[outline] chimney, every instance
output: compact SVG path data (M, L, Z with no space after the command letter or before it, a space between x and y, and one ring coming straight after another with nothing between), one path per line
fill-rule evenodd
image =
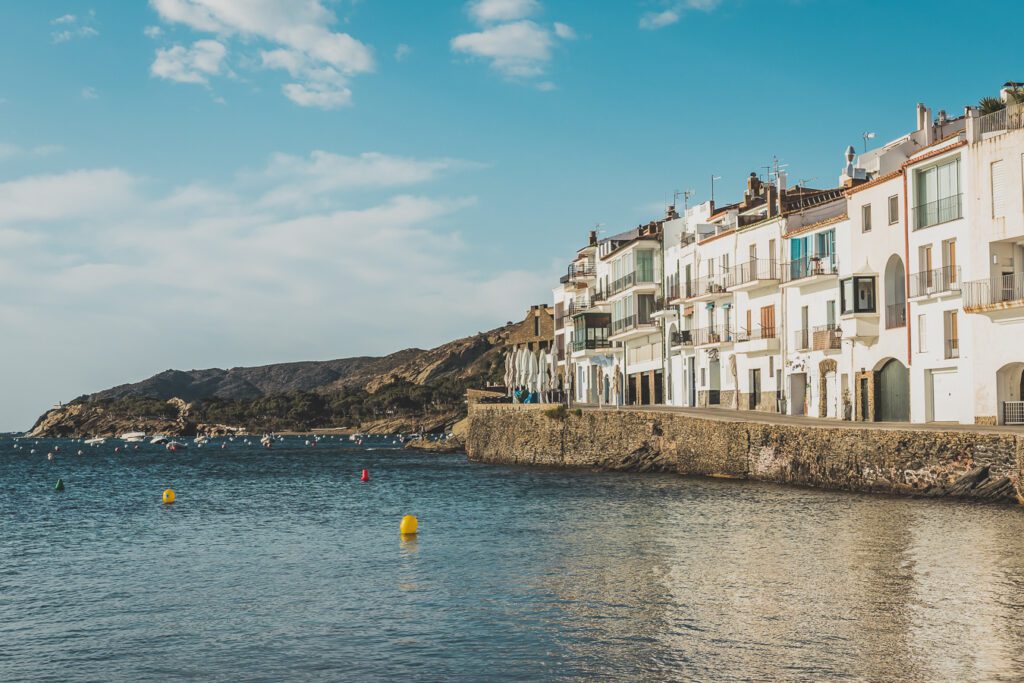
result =
M917 121L916 130L920 131L924 129L927 124L928 117L927 116L927 109L923 103L918 103L916 106Z
M594 247L597 243L597 230L591 230L589 234L589 245Z

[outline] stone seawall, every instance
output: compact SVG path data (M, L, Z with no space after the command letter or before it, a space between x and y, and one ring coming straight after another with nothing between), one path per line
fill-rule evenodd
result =
M723 476L836 489L930 496L950 496L999 501L1023 501L1021 483L1024 472L1024 437L1008 433L780 424L696 417L690 414L636 410L587 410L556 414L548 406L470 405L466 450L471 459L481 462L617 470L671 472L686 475Z

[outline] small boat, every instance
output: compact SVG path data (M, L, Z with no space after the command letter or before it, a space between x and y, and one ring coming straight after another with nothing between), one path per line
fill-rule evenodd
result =
M188 444L176 441L169 441L166 445L167 450L172 451L180 450L184 450L188 448Z
M121 435L120 439L126 442L135 443L141 442L145 439L146 435L144 432L128 432Z
M102 437L93 437L95 438L85 439L84 444L93 446L100 445L105 443L106 439Z
M150 443L155 445L159 445L167 443L168 437L161 435L156 435L151 439Z
M208 441L208 437L204 435L199 435L194 439L194 443L199 444L203 444L207 442Z
M264 435L260 441L261 445L265 448L271 448L273 440L269 435Z
M349 436L350 441L358 441L364 438L367 436L361 433L355 433Z

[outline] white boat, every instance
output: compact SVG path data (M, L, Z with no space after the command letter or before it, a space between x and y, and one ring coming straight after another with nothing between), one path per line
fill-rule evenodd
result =
M141 442L145 439L146 435L144 432L128 432L121 435L120 438L122 440L133 443Z
M157 445L164 444L168 441L168 437L161 435L156 435L151 439L150 443Z
M204 435L199 435L194 439L194 443L199 444L203 444L207 442L208 441L208 437Z
M93 437L95 438L86 439L83 444L90 445L100 445L105 443L106 439L102 437Z
M349 440L352 441L357 441L361 439L365 438L366 435L359 433L355 433L351 435L350 434Z
M167 450L171 451L188 449L188 445L186 443L175 441L169 441L166 445Z

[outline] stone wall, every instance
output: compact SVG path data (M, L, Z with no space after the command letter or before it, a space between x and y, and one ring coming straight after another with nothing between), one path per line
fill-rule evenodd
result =
M1024 437L1006 433L893 429L847 426L811 426L710 419L679 413L631 409L570 411L560 415L548 410L521 410L517 405L471 405L466 448L471 459L483 462L618 470L671 472L686 475L723 476L836 489L931 496L951 496L1002 501L1020 499L1020 483L1024 470Z

